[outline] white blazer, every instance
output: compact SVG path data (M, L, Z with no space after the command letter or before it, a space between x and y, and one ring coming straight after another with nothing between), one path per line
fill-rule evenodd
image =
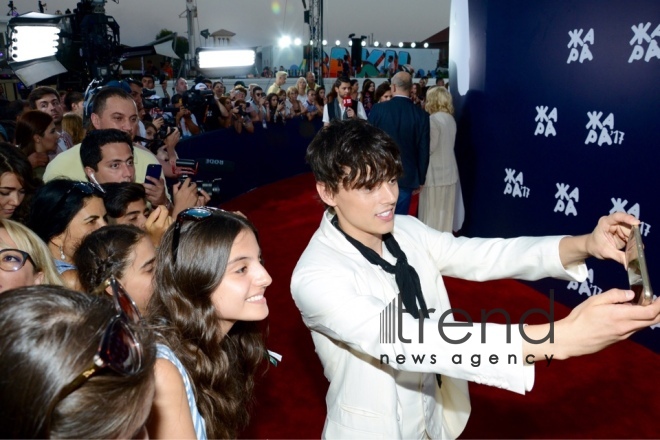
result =
M565 279L584 280L588 272L583 264L569 269L563 268L559 257L558 244L561 237L502 239L456 238L451 234L439 232L427 227L413 217L396 216L394 235L409 261L418 273L428 308L437 310L423 321L423 344L418 341L420 322L405 312L402 316L402 335L412 341L406 344L398 339L391 343L381 343L381 314L389 304L396 304L398 290L393 276L369 263L330 222L332 216L327 210L321 223L295 268L291 284L293 297L312 336L326 376L330 383L326 398L327 414L323 438L407 438L412 437L455 438L463 431L469 417L470 407L466 379L523 393L533 385L533 367L523 367L522 340L516 326L512 326L510 343L506 343L506 329L504 325L486 324L486 344L480 343L480 317L473 317L474 328L458 327L444 328L448 337L456 341L470 331L473 335L463 344L451 344L439 335L438 324L441 313L451 308L441 275L477 281L505 278L537 279L550 276ZM474 354L481 354L481 367L472 367L468 359ZM502 361L495 365L484 361L495 352ZM511 354L517 355L517 365L508 365L504 360ZM452 356L461 354L464 359L462 365L453 364ZM412 362L412 355L427 357L423 364ZM435 373L442 373L442 388L437 387ZM407 360L400 365L395 359L402 354ZM382 363L383 355L389 356L389 363ZM456 320L466 321L460 314ZM430 363L432 354L437 362ZM444 322L452 321L451 314Z

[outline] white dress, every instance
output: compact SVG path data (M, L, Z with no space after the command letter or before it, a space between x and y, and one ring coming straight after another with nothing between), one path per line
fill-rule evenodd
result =
M451 232L460 228L461 221L455 226L455 214L463 213L462 198L459 194L460 190L458 170L454 152L456 132L456 123L452 115L444 112L436 112L430 116L430 157L425 184L420 194L419 207L419 218L425 224L439 231Z

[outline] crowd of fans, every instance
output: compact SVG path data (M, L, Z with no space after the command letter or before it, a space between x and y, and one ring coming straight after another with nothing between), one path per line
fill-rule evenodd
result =
M3 103L2 135L7 142L0 143L0 317L4 376L23 386L19 392L4 381L0 387L0 435L6 438L62 437L91 438L139 437L147 430L154 436L173 435L183 438L234 437L246 424L254 377L268 358L261 323L269 312L262 293L272 280L261 264L256 230L244 216L206 207L211 197L188 178L181 182L177 178L181 171L172 166L179 140L203 131L184 103L189 91L181 88L161 114L150 110L159 109L166 93L154 94L153 78L147 75L141 80L112 81L94 90L88 103L78 91L63 94L50 87L36 87L25 102ZM231 114L245 102L238 87L233 93L237 99L225 109ZM149 165L162 167L157 176L148 175ZM90 404L92 397L102 400L104 405ZM163 120L168 109L173 125ZM168 189L165 176L175 178ZM52 369L32 355L55 365Z
M278 356L266 350L262 320L269 314L263 293L272 280L261 263L257 230L243 215L206 207L212 198L189 178L179 182L181 171L175 164L179 140L214 130L234 130L238 133L254 133L255 126L267 129L293 120L321 121L332 101L342 98L334 86L328 95L311 71L286 88L287 74L279 71L269 89L237 80L232 86L199 77L190 89L185 78L176 79L171 97L163 80L158 88L156 75L146 72L141 79L113 80L88 92L61 92L43 85L32 90L26 101L0 101L0 185L0 322L3 375L24 386L20 392L5 382L0 387L0 435L15 438L66 436L82 438L140 436L147 430L152 437L206 438L235 437L247 424L255 376ZM386 82L377 88L372 80L365 80L360 92L357 80L350 81L345 93L368 113L375 104L392 97ZM422 107L426 87L420 84L417 103ZM161 166L160 177L147 174L150 166ZM37 357L56 363L56 369L37 361ZM89 404L98 395L107 406ZM95 408L84 415L75 408Z

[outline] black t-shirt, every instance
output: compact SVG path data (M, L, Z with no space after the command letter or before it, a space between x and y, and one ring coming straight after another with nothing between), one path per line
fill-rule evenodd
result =
M204 117L203 126L205 131L209 131L214 130L221 128L219 120L221 116L220 108L218 107L218 103L214 102L213 104L209 104L206 110Z

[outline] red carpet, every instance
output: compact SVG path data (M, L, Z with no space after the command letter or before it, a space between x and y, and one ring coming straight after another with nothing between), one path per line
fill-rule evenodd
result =
M525 396L485 386L470 384L473 409L470 421L461 438L660 438L660 429L655 423L655 417L660 415L660 356L633 342L625 341L594 355L536 366L536 381L533 391ZM312 175L304 174L255 190L223 205L225 209L240 210L254 222L259 230L265 263L274 281L267 293L270 310L268 347L283 355L283 362L277 367L271 367L258 386L256 394L257 403L249 429L243 433L242 438L320 438L325 416L325 393L328 385L313 346L309 332L303 324L289 292L290 277L296 262L319 224L323 208L316 196ZM481 309L506 308L514 321L526 310L533 307L548 309L549 298L514 280L482 283L467 282L448 278L446 282L453 306L462 308L478 321ZM569 309L556 303L555 315L557 319L566 315Z

